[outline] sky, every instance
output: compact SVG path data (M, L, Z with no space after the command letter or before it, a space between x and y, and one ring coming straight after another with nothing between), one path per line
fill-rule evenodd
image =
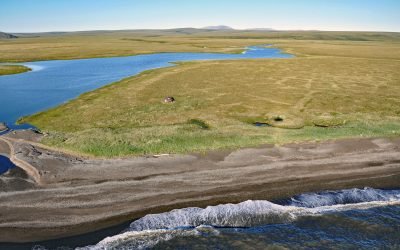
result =
M282 30L330 30L353 31L395 31L400 32L400 0L0 0L0 31L7 32L37 32L60 31L99 30L137 29L160 29L184 27L193 27L197 28L214 25L227 25L238 29L257 28L270 28Z

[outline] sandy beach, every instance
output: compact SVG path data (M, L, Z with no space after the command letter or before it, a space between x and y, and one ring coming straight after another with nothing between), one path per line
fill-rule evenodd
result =
M279 146L265 145L260 147L235 150L215 151L203 154L149 156L123 159L91 159L54 151L39 144L42 135L29 131L16 131L0 137L0 154L9 155L12 161L22 169L15 168L0 177L0 242L28 242L52 239L82 234L109 227L138 218L150 213L164 212L176 208L195 206L203 207L225 203L236 203L251 199L274 200L306 192L362 187L387 188L398 188L400 179L400 138L348 139L314 143L291 144Z

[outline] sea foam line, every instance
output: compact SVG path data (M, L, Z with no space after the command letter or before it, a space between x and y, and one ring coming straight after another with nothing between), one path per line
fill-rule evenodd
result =
M363 210L378 207L396 205L400 205L400 190L381 190L366 188L364 189L352 189L333 192L312 193L301 195L291 199L294 204L288 205L280 205L264 200L251 200L236 204L226 204L204 208L193 208L176 209L169 212L157 214L150 214L132 222L126 232L118 235L106 238L94 246L89 246L81 249L88 250L111 249L115 248L140 249L150 248L162 241L167 241L179 236L189 236L198 235L205 229L218 233L213 227L251 227L279 223L287 223L292 222L301 217L308 216L318 216L329 213L340 212L352 210ZM327 205L327 200L333 203L337 203L349 201L353 203ZM321 200L320 206L316 207L305 207L317 204L316 200ZM377 200L371 200L375 197ZM357 203L354 201L363 201Z

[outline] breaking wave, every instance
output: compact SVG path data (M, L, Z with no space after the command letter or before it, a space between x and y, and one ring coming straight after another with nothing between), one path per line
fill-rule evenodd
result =
M106 238L94 246L90 246L80 249L112 249L116 248L121 249L148 249L162 242L168 241L177 237L182 237L200 235L206 231L213 234L218 234L218 228L247 228L273 224L291 223L301 217L312 216L312 217L352 210L362 210L393 205L400 205L400 190L380 190L369 188L363 189L354 189L316 193L311 193L299 195L278 204L263 200L255 201L250 200L237 204L227 204L215 206L210 206L206 208L190 208L178 209L164 213L148 215L131 223L130 227L124 233L111 237Z
M366 202L379 201L391 201L400 200L400 190L382 190L370 188L359 189L355 188L354 189L350 189L338 191L328 191L317 193L308 193L299 195L292 198L287 202L287 205L295 206L300 207L307 207L312 208L324 206L330 206L340 204L350 204Z
M178 237L183 237L198 236L204 233L211 234L216 234L220 233L215 229L211 227L204 226L200 226L191 230L187 229L182 229L168 230L164 229L156 230L147 230L138 232L136 231L131 231L123 233L113 237L109 237L103 240L94 246L90 246L82 248L78 248L78 250L94 250L117 249L148 249L153 247L157 245L158 243L168 241Z

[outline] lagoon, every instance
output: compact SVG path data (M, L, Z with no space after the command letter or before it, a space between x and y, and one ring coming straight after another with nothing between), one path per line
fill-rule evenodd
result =
M96 89L127 77L136 75L144 71L163 67L174 66L173 62L180 62L202 60L224 60L247 59L276 58L290 58L294 56L283 53L278 49L266 46L251 46L244 52L240 54L205 53L162 53L122 57L45 61L31 62L22 64L32 69L32 71L15 75L0 76L0 121L5 122L12 129L22 129L31 127L27 124L19 125L15 125L16 121L21 117L33 114L59 105L77 97L82 94Z

